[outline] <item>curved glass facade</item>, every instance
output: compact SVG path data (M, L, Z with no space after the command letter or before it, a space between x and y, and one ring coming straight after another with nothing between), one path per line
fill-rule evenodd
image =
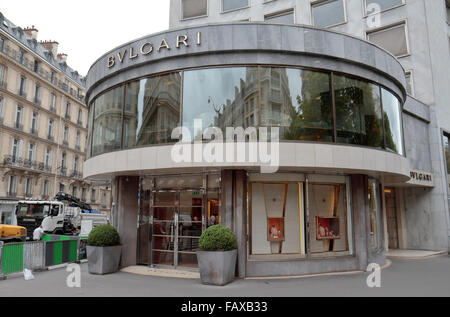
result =
M95 99L90 108L90 123L93 128L90 132L90 148L89 157L120 149L179 142L171 139L172 130L180 125L189 129L191 139L195 139L194 120L202 119L203 129L210 127L219 127L225 132L226 127L280 127L280 141L307 141L357 145L383 149L404 155L402 128L402 106L400 100L388 90L367 81L336 73L295 68L255 66L209 68L170 73L130 82L106 92Z

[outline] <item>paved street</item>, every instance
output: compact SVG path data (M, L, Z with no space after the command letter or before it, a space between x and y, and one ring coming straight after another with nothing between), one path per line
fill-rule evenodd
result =
M175 279L134 275L126 273L121 273L105 276L88 275L86 263L82 265L82 287L77 289L71 289L66 286L66 279L69 273L62 269L35 274L36 280L25 282L21 276L12 277L5 281L0 281L0 297L7 296L42 296L46 297L61 296L189 296L261 297L278 295L283 296L450 296L450 255L437 258L424 260L394 260L390 267L382 271L382 287L378 289L369 289L366 285L367 274L361 274L337 276L327 276L293 279L271 280L239 280L225 287L216 287L204 286L197 280Z

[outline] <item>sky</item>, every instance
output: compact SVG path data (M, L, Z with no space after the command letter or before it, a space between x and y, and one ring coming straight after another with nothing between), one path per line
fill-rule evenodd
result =
M13 23L23 28L33 26L39 30L38 41L53 40L59 43L58 52L68 54L67 62L70 67L78 71L81 75L85 76L91 66L97 59L110 50L120 45L143 36L169 29L169 0L126 0L122 1L112 0L73 0L69 1L41 0L1 0L0 7L0 12Z

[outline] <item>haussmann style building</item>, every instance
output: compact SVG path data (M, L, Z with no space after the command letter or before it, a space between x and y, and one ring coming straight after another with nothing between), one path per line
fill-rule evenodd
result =
M238 277L283 276L342 271L366 270L369 263L385 264L388 249L449 251L449 221L447 168L450 115L448 1L402 0L269 1L257 0L171 0L170 30L131 41L107 53L95 62L88 73L86 100L89 110L88 158L84 165L84 176L94 181L111 180L113 185L113 222L118 228L123 242L122 267L133 264L195 268L199 237L207 227L219 223L233 228L238 240ZM233 128L230 139L223 141L228 128ZM243 139L238 136L240 130L246 133ZM266 135L270 143L261 143Z
M97 184L84 180L82 170L86 158L88 131L88 110L84 102L85 88L85 79L79 73L68 66L66 54L58 52L58 41L38 41L38 31L36 27L20 28L0 13L0 223L10 224L15 222L15 208L19 200L28 199L52 199L60 191L73 195L91 204L92 208L108 215L110 210L110 187L108 183Z

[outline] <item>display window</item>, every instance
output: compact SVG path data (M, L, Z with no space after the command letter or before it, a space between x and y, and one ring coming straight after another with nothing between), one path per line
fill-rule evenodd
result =
M256 258L285 258L286 256L311 257L351 255L353 247L352 241L352 224L351 211L349 206L350 194L350 185L347 177L312 177L310 182L307 176L291 174L259 175L255 174L249 176L249 206L250 256Z

